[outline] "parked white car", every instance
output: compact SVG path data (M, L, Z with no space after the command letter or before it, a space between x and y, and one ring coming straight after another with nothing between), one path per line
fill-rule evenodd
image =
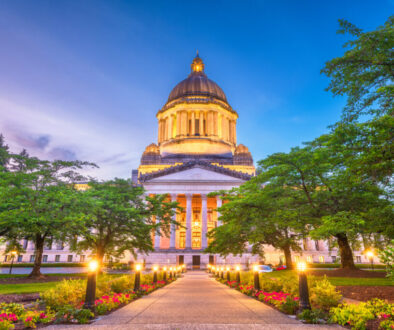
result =
M271 272L273 271L271 267L266 265L256 265L254 269L255 270L260 273L264 273Z

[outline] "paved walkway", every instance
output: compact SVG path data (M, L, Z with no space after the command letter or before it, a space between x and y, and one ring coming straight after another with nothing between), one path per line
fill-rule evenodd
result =
M80 326L62 326L60 328L87 329L110 329L114 330L127 329L233 329L270 329L274 330L307 328L320 329L338 329L338 326L326 326L306 325L279 312L262 303L255 300L210 278L207 273L194 271L186 273L184 277L167 286L152 293L108 315L102 317L90 325ZM60 326L53 326L48 329L59 329Z

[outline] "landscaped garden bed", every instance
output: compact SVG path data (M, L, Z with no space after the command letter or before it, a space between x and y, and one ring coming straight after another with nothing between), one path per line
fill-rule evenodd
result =
M54 287L41 292L37 301L33 303L17 303L13 302L0 304L0 330L19 329L41 327L50 324L68 323L75 324L89 323L95 316L106 314L127 304L136 299L168 284L175 280L174 278L163 280L162 274L158 274L158 280L154 284L152 274L141 274L141 285L138 291L134 292L134 276L128 275L116 276L112 276L104 274L99 276L97 281L95 307L91 310L83 307L85 299L86 287L86 280L82 279L66 279L60 282L56 283Z
M240 272L240 284L236 280L236 276L235 272L230 272L230 280L229 282L224 274L223 279L216 274L215 276L217 280L243 293L271 306L284 313L291 315L297 315L297 318L307 323L336 323L351 329L394 329L394 304L389 303L389 301L375 298L368 301L357 304L351 304L343 303L341 291L331 284L327 277L308 276L308 281L310 300L312 309L300 312L298 295L299 291L298 284L298 277L295 272L288 271L286 272L262 274L259 278L260 282L260 290L255 290L253 283L253 272Z

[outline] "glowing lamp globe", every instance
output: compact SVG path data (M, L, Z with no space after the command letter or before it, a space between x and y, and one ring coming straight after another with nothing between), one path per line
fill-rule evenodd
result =
M307 268L307 266L305 262L302 261L297 263L297 268L299 272L305 272Z
M254 265L253 269L256 273L257 272L259 268L258 267L257 265Z
M138 263L135 267L136 271L140 271L142 268L143 267L139 264Z
M230 267L227 266L226 269L226 271L230 271Z
M240 271L240 266L237 265L236 267L236 271Z
M163 267L163 271L167 271L167 267Z
M368 258L371 258L369 259L373 258L374 254L372 251L368 251L366 254Z
M155 272L159 269L158 268L157 266L154 266L153 269Z
M99 266L99 264L97 260L91 260L88 264L88 268L90 272L94 272L97 271L97 270Z

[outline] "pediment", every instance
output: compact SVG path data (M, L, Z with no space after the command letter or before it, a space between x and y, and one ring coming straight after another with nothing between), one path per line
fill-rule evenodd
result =
M221 173L197 166L185 169L173 173L165 174L146 180L145 182L192 182L209 182L207 181L216 182L239 182L241 183L245 181L240 178L235 177L227 174Z

